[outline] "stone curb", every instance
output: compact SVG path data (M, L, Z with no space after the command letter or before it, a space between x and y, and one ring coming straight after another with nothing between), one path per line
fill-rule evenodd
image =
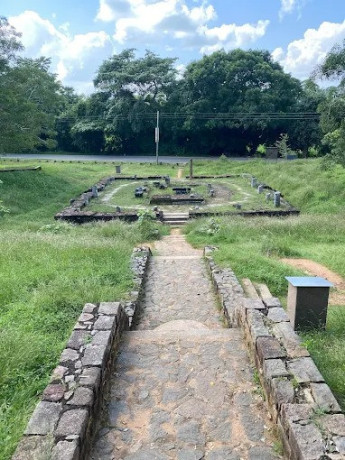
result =
M339 405L308 352L303 346L300 338L293 329L285 312L277 298L255 300L246 298L240 283L231 269L220 269L215 263L212 255L215 248L207 246L204 250L204 256L210 272L212 281L221 304L223 312L229 326L238 326L242 328L259 374L261 382L266 394L270 412L281 433L285 452L289 459L298 460L323 460L330 459L339 460L345 458L345 418Z
M87 303L84 308L60 357L59 363L53 372L50 381L27 426L24 434L11 460L80 460L84 459L90 447L94 433L94 424L102 402L104 387L108 376L111 359L118 347L122 332L129 329L135 315L143 287L151 252L147 246L133 249L131 264L134 277L134 289L130 295L130 302L102 302L98 304Z

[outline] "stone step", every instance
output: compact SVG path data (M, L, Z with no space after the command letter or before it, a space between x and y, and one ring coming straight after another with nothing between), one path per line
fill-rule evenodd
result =
M144 343L167 343L193 341L196 343L205 342L243 342L243 335L240 328L209 329L202 325L202 324L195 321L172 321L171 324L167 323L153 330L128 331L124 333L124 340L136 341ZM200 324L203 328L198 329Z
M177 226L184 225L187 223L187 220L164 220L163 222L164 224Z

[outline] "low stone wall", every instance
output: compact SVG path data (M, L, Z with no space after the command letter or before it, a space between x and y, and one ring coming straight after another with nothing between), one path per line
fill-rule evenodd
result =
M106 212L82 211L83 208L89 204L91 200L95 198L99 192L103 191L105 187L114 181L125 180L159 180L164 178L164 176L135 176L112 176L101 180L92 186L76 198L70 200L70 205L58 213L54 217L55 220L62 220L80 224L95 221L123 220L127 222L134 222L138 220L138 213L134 211L126 212L118 212L110 213Z
M134 289L128 302L102 302L98 304L86 304L61 355L59 362L30 420L12 460L81 460L85 458L93 438L96 418L100 408L112 358L116 351L123 331L128 330L136 313L138 303L142 294L151 251L145 247L134 249L131 261L134 278Z
M12 172L25 171L39 171L42 169L41 166L38 166L34 167L22 167L4 168L0 168L0 173Z
M271 413L281 432L285 452L290 459L302 460L323 460L330 459L339 460L345 458L345 418L335 398L300 339L291 326L289 319L279 300L273 297L261 300L254 300L245 297L243 290L232 270L218 268L212 257L213 248L205 248L205 256L215 288L220 300L225 317L229 325L242 327L267 397Z

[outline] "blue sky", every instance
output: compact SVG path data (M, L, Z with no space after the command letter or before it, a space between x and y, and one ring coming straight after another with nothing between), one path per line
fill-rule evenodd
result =
M308 77L312 71L334 44L345 40L345 0L141 0L61 0L54 2L43 0L1 0L0 15L5 15L21 34L26 56L34 57L43 56L52 57L52 69L64 84L75 87L78 92L90 93L93 89L92 80L103 60L126 48L136 48L140 56L147 48L162 56L178 57L177 65L181 73L189 62L219 49L231 50L235 48L252 49L268 49L272 55L283 67L285 71L302 80Z

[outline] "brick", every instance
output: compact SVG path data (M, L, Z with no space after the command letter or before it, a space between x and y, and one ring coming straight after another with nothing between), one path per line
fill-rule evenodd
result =
M307 357L303 357L305 358L300 358L289 361L287 365L290 372L294 377L298 383L320 382L324 382L323 378L312 359Z
M25 432L26 435L44 435L51 434L54 430L59 418L63 406L59 403L49 402L45 401L41 401L37 406L29 422Z
M257 354L260 362L261 366L264 360L269 359L286 358L286 353L282 348L279 342L276 338L272 337L258 337L256 343Z
M88 410L84 409L75 409L64 412L60 420L57 428L54 434L58 438L66 437L73 435L79 436L81 440L83 440L85 433L88 417Z

